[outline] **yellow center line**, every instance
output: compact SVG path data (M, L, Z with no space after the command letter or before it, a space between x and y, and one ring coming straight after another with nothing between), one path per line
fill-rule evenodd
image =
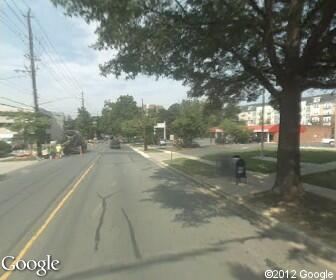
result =
M15 266L18 261L23 259L23 258L28 252L31 248L35 242L42 234L55 217L57 214L63 207L67 201L76 190L85 177L86 177L93 168L98 160L99 156L94 160L94 161L85 171L78 179L73 185L71 188L62 199L49 215L42 225L25 245L18 255L9 267ZM0 278L0 280L7 280L14 271L12 270L4 273Z

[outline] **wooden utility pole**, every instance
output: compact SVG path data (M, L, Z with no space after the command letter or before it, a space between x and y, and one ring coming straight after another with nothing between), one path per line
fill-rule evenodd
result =
M144 146L144 151L147 151L148 147L147 146L146 128L146 119L144 107L143 100L142 98L142 116L143 130Z
M37 92L36 77L35 58L34 53L34 49L33 36L31 24L31 9L29 9L27 15L28 36L29 38L29 48L30 68L30 72L32 80L33 97L34 103L34 107L35 113L38 113L39 111L38 96ZM42 150L41 139L39 139L39 135L37 135L36 143L37 145L37 154L40 158L42 155Z
M333 134L334 138L333 136L334 142L334 146L336 149L336 102L334 105L334 136Z
M83 110L85 108L84 95L83 90L81 93L81 104Z

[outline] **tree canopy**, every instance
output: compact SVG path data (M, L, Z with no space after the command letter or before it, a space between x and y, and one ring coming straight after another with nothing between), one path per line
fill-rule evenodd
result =
M173 123L172 122L173 131L177 136L182 138L186 144L190 144L192 142L193 138L202 136L206 131L206 123L204 119L203 112L203 104L198 101L194 100L184 100L180 106L179 111Z
M95 45L97 49L112 48L118 50L117 55L102 65L101 70L104 75L112 73L118 75L124 72L130 77L142 73L150 75L166 76L183 81L191 87L191 93L195 96L207 95L217 99L230 98L255 97L260 85L268 90L275 98L281 93L288 81L294 79L301 91L310 88L335 88L336 47L335 43L336 27L336 2L332 0L279 1L275 0L258 1L254 0L191 0L187 1L171 0L139 1L131 0L116 1L54 0L52 1L65 7L68 13L82 16L89 22L96 22L98 39Z
M102 125L106 133L113 135L119 135L122 131L122 125L121 127L122 122L136 118L139 114L139 110L135 101L133 97L129 95L121 95L116 102L105 101L104 107L102 113L103 121Z
M92 119L90 114L84 107L78 109L78 114L76 120L76 128L80 131L83 136L84 137L88 139L93 137L94 131Z

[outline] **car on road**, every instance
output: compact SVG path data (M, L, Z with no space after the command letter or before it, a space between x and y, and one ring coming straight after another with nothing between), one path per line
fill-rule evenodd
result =
M166 146L167 144L166 140L165 139L161 139L159 142L159 145L162 146Z
M331 146L334 146L335 144L335 139L331 138L326 138L322 139L321 143L323 144L327 144Z
M121 148L120 141L118 139L114 138L112 139L110 139L110 141L109 145L111 149L119 149Z

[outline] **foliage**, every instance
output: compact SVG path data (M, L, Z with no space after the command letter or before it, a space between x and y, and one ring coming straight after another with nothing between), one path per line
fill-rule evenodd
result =
M19 133L23 138L25 144L30 143L37 141L41 143L46 140L46 129L50 126L49 118L41 113L29 112L18 112L11 115L14 121L13 124L9 125L10 129Z
M121 134L129 139L133 138L136 136L141 136L142 134L141 124L139 120L140 119L130 119L132 120L127 120L122 122L121 125Z
M203 116L203 104L196 100L184 100L181 104L177 115L175 119L172 124L174 133L179 137L183 139L185 143L191 143L193 138L202 136L205 133L206 129Z
M248 142L250 136L250 132L247 128L245 124L227 119L226 119L221 122L220 126L224 131L224 135L227 136L232 137L234 143L244 143Z
M112 135L116 135L121 134L122 130L122 122L136 118L139 116L139 110L133 97L128 95L121 95L116 102L105 101L104 107L102 111L102 125L104 132Z
M67 130L75 130L76 128L76 120L74 120L71 116L67 116L64 122L64 129Z
M0 141L0 157L10 153L12 149L11 150L11 145L3 141Z
M238 107L236 103L230 102L228 103L226 103L223 109L223 118L226 119L232 120L234 121L238 121L238 116L241 111L239 107Z
M76 129L81 133L84 138L88 139L93 137L94 133L94 131L92 119L90 113L83 107L78 109L78 114L76 120Z
M132 77L140 73L168 76L183 80L191 86L191 93L196 96L203 95L224 98L228 101L247 96L253 98L260 85L267 89L275 98L279 96L288 78L292 81L294 77L302 90L310 88L335 88L335 47L334 42L336 21L335 17L336 5L334 0L276 1L235 0L219 1L221 0L179 1L162 0L158 1L139 1L129 0L119 1L53 0L54 3L64 6L69 14L81 15L89 22L96 22L98 39L96 49L113 48L118 50L117 55L101 66L102 74L114 73L119 76L123 71Z

